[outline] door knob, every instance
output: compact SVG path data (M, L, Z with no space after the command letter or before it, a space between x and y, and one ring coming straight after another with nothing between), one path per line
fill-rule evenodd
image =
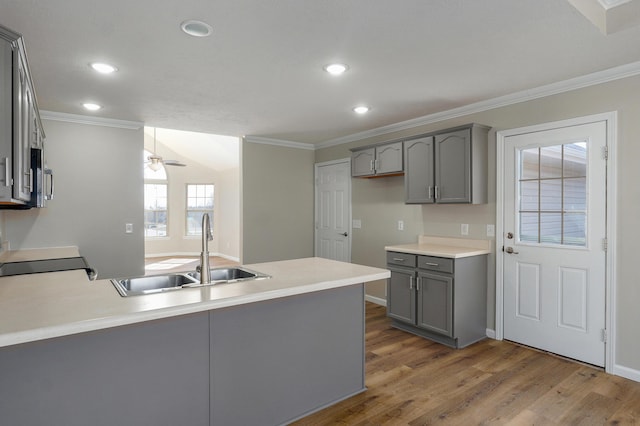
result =
M509 239L513 239L514 236L512 232L508 232L507 234L507 238Z
M511 254L519 254L519 252L513 251L515 250L511 247L506 247L505 250L506 253Z
M349 236L348 235L348 233L346 232L339 234L345 237Z

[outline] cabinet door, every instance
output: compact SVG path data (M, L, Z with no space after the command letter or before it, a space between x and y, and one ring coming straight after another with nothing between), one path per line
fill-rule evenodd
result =
M352 175L353 177L374 175L374 171L375 149L373 148L364 150L352 152Z
M14 86L17 95L15 99L14 114L14 142L13 173L14 187L13 194L16 199L25 201L29 201L31 197L32 180L30 147L29 140L30 114L32 94L28 82L28 77L21 52L19 50L14 56L17 62L16 71L16 79Z
M415 276L413 270L389 267L392 276L388 279L387 288L387 315L392 318L401 321L415 325L416 321L416 315L415 304L416 300L414 284Z
M404 142L405 174L405 203L433 203L434 185L434 139L432 136Z
M463 130L442 134L435 136L435 180L437 189L436 202L441 203L471 203L471 129L463 129Z
M12 118L12 111L13 73L12 69L13 55L11 44L4 40L0 39L0 199L4 200L8 200L12 198L12 159L13 155Z
M403 171L403 151L402 142L398 142L392 144L381 146L376 148L375 173L378 174L397 173Z
M418 275L418 301L417 326L449 337L453 337L453 278L450 276L420 272Z

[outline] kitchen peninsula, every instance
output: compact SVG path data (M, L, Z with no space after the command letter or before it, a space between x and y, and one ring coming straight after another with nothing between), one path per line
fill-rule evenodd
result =
M124 298L119 295L108 280L88 281L86 273L79 270L0 278L0 412L6 424L97 425L127 424L144 425L219 425L284 424L364 390L364 282L389 278L388 270L314 258L249 265L251 269L270 275L272 279L218 285Z

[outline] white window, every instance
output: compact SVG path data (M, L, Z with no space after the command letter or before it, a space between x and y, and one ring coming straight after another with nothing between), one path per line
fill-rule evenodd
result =
M211 221L211 227L213 230L214 196L214 184L187 184L186 215L186 236L202 236L202 218L204 213L209 213Z

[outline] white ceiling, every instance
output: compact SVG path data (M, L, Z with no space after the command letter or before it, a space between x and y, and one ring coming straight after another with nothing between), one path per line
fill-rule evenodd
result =
M79 104L90 99L105 106L95 116L144 122L152 126L236 136L247 135L310 143L326 142L356 133L639 61L640 26L605 35L566 0L321 0L0 0L0 24L24 34L40 109L88 116ZM193 38L182 33L178 25L186 19L200 19L212 25L215 33L209 38ZM93 61L107 61L120 69L112 76L95 75L86 65ZM333 61L347 62L351 69L339 79L326 74L321 67ZM360 102L372 106L370 114L358 117L350 109Z

